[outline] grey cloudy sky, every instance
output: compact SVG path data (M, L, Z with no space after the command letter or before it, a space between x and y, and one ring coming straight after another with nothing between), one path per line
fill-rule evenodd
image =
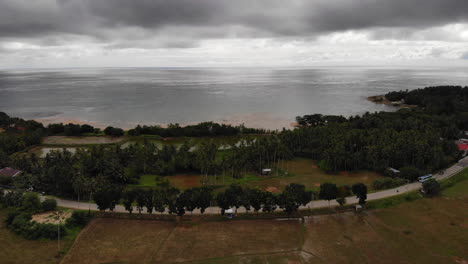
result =
M468 65L468 0L234 0L24 0L0 0L0 68L42 67L133 66L295 66L322 65L410 65L414 64L455 65Z

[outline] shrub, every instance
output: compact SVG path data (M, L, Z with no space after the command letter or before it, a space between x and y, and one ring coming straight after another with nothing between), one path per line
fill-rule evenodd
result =
M328 173L331 172L332 172L332 168L329 161L325 160L321 160L318 164L319 168Z
M423 174L423 172L417 168L412 166L408 166L400 168L400 173L401 177L408 180L413 181L417 180L417 178Z
M21 204L21 210L25 211L26 212L35 213L41 211L42 207L38 195L34 193L26 193L23 197Z
M400 186L405 184L407 182L403 179L399 178L391 178L385 177L387 178L378 179L373 182L373 186L375 190L379 190L393 188Z
M3 198L3 203L8 207L20 207L23 199L23 193L21 192L16 192L13 191L6 193Z
M69 227L78 226L82 227L86 225L88 223L89 219L89 217L87 213L83 211L74 211L69 219L67 219L66 225Z
M423 183L423 190L426 195L431 196L437 195L440 192L441 188L440 184L437 180L433 179L430 179L424 182Z
M45 211L52 211L56 210L57 206L57 203L55 199L45 199L42 203L42 210Z
M12 177L0 175L0 185L9 186L11 186L13 181L12 178Z
M34 240L39 238L56 239L58 235L58 230L57 225L49 224L36 223L31 221L31 214L25 213L17 210L8 214L6 221L8 227L14 232L28 239ZM66 236L66 230L62 224L59 227L61 235Z

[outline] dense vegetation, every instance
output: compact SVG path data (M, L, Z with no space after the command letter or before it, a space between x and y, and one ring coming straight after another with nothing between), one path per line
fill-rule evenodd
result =
M147 135L157 135L163 137L197 137L220 136L231 136L243 134L266 134L270 132L268 130L262 129L247 128L243 125L235 126L210 122L204 122L194 125L190 125L182 127L178 124L169 124L167 128L164 128L160 126L141 126L139 125L133 129L128 130L128 134L132 136Z
M291 130L285 130L252 139L245 139L223 151L215 143L208 141L194 147L188 141L178 148L171 146L158 147L147 140L124 148L117 146L107 147L101 146L78 150L73 154L67 150L50 152L43 160L32 154L11 154L33 144L37 144L41 136L69 131L79 133L98 132L92 126L52 124L46 128L37 122L8 117L3 112L0 116L0 125L8 131L0 133L0 165L10 165L25 171L24 175L14 181L18 187L29 188L67 197L87 197L108 190L120 190L127 184L136 182L142 174L170 175L179 172L194 172L203 175L203 184L211 183L220 175L229 175L235 178L243 177L247 173L260 173L263 168L274 168L278 172L282 161L296 157L305 157L317 160L321 169L330 172L365 169L384 173L389 166L401 170L400 177L412 181L422 174L446 167L457 160L460 154L454 142L468 125L468 87L430 87L413 91L395 92L385 95L390 99L407 101L420 107L393 112L367 113L361 116L326 116L318 114L297 117L298 128ZM208 122L182 128L177 124L164 128L157 126L139 126L129 131L129 135L190 136L208 136L235 135L241 133L264 133L268 131L248 129L242 126L235 127ZM402 181L377 182L379 188L398 186ZM105 134L120 135L124 132L117 128L108 127Z
M67 230L78 226L82 227L86 224L89 217L80 212L74 212L71 217L64 224L58 225L47 223L39 223L32 220L32 215L37 213L46 212L50 212L56 210L57 204L55 199L47 199L41 202L37 194L33 193L26 193L14 191L6 192L0 189L0 207L5 207L10 208L8 216L5 220L7 227L16 233L28 239L38 239L42 238L51 239L56 239L59 235L63 237L67 234Z

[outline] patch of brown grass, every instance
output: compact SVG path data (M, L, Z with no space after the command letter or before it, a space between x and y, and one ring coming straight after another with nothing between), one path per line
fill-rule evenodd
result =
M61 257L56 258L58 251L56 241L44 240L27 240L20 236L15 234L5 226L4 221L7 215L7 209L0 209L0 263L4 264L23 263L47 264L58 263ZM67 245L62 242L62 248ZM68 244L72 241L64 241Z
M198 187L202 186L201 181L201 175L193 174L175 174L177 175L165 176L169 181L171 185L181 190L184 190L189 189L194 187Z
M208 221L204 222L181 222L175 227L175 223L167 222L132 220L104 219L95 219L82 233L66 258L63 263L109 263L113 262L126 263L154 263L191 261L220 258L233 255L256 254L264 254L274 252L285 252L297 250L301 247L301 224L297 221L251 220L241 220L225 222Z
M82 231L75 244L62 263L150 263L152 258L174 227L174 223L161 221L135 220L111 219L98 218L92 221L85 230Z

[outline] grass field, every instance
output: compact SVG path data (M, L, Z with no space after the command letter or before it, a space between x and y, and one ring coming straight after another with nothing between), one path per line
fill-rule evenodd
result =
M440 197L420 199L412 202L406 202L394 207L369 211L360 214L348 213L307 217L304 223L296 220L283 221L269 220L202 221L198 218L188 216L180 223L134 220L96 219L82 234L63 263L182 263L187 262L200 264L229 263L423 263L466 263L468 259L468 179L443 191Z
M319 190L320 184L327 182L334 183L338 185L351 185L355 183L361 182L367 185L370 191L373 191L372 183L377 179L382 178L382 176L374 172L365 171L357 172L343 172L336 174L328 174L317 167L313 161L309 159L298 158L293 160L284 162L281 166L281 168L289 173L285 176L277 176L273 173L272 177L264 176L260 176L261 180L254 181L250 181L245 184L250 187L258 187L263 189L267 189L272 187L282 191L285 186L291 183L299 183L305 185L308 189Z
M373 191L372 183L377 179L383 177L377 173L364 171L360 172L351 172L353 173L344 172L337 174L328 174L319 169L312 160L306 159L295 159L293 160L284 162L281 166L283 170L288 171L288 175L273 173L267 176L257 175L250 173L245 175L239 179L235 179L228 175L217 175L216 180L213 176L209 176L209 183L218 186L227 186L233 184L239 184L239 185L253 188L257 187L266 190L274 191L278 192L283 190L285 186L291 183L305 184L306 188L318 191L320 184L327 182L334 183L338 185L351 185L355 183L361 182L367 185L370 191ZM156 187L157 182L156 179L166 179L174 186L182 190L201 186L201 182L202 176L198 174L178 174L169 176L159 177L155 175L145 175L141 176L139 183L130 185L134 187Z
M201 186L201 175L193 174L178 174L169 176L145 175L142 175L140 178L138 183L129 185L131 187L157 187L157 184L163 182L164 180L168 180L170 184L180 190L184 190L189 188Z
M99 136L51 136L43 138L42 145L83 145L104 144L114 144L123 141L126 137L119 137Z
M59 263L62 257L58 254L57 241L43 240L27 240L22 237L17 235L12 232L5 226L4 221L7 215L7 209L0 209L0 263L5 264L22 263L26 264L29 263L42 264ZM61 249L64 250L68 249L72 243L77 234L73 234L65 238L61 243Z

